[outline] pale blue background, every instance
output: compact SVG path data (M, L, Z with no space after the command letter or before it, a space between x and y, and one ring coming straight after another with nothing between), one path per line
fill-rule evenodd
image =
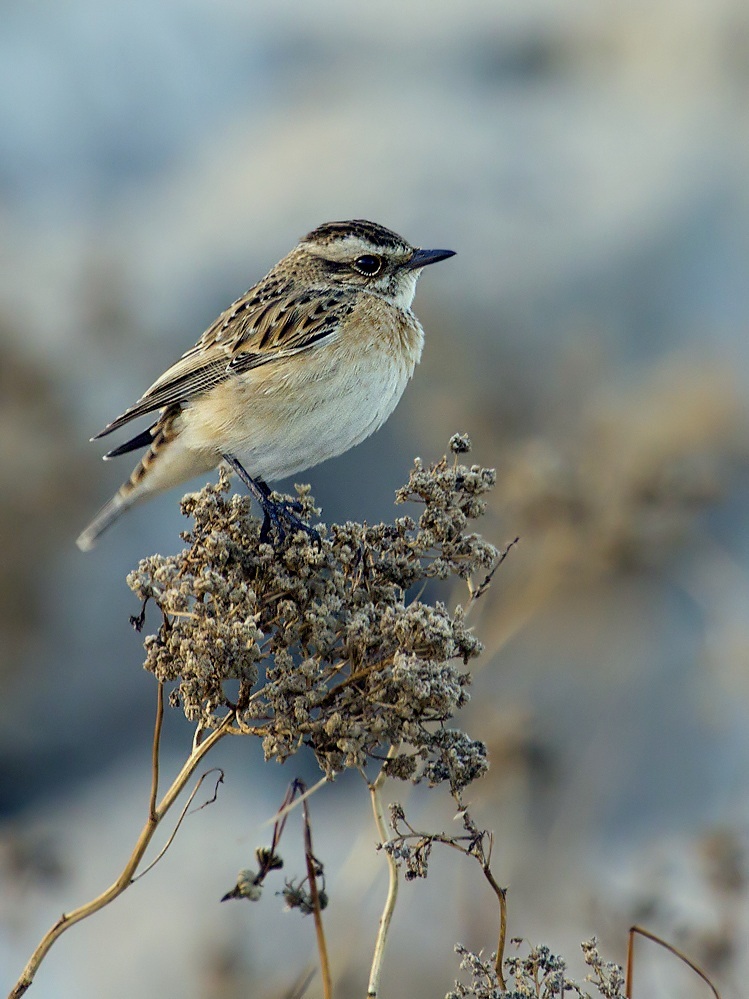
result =
M132 513L87 557L73 547L76 533L128 472L127 459L103 465L88 437L129 404L216 316L311 228L324 220L369 216L424 246L452 246L459 255L423 276L415 306L427 329L425 360L401 407L378 437L308 476L328 518L390 517L392 490L404 480L413 454L437 458L454 429L473 433L476 461L502 468L509 449L532 434L551 441L588 403L688 356L723 373L734 425L722 473L727 495L700 521L698 533L650 566L596 583L576 581L500 650L491 646L471 733L490 742L508 727L536 746L548 769L495 756L494 782L473 790L481 822L497 830L496 874L511 885L512 931L573 954L576 941L597 931L612 957L624 958L624 931L651 890L663 933L706 933L726 915L699 877L699 837L725 827L743 843L748 809L746 452L742 445L749 309L749 13L743 0L658 0L652 3L532 0L347 3L40 0L3 4L0 17L0 332L6 364L0 412L0 539L5 553L1 607L0 856L0 973L9 983L50 920L108 884L135 836L145 802L153 688L127 617L136 609L123 577L141 556L177 549L182 526L175 493ZM192 819L159 869L97 920L75 929L55 947L31 994L38 997L281 994L312 953L312 930L267 897L262 909L214 904L268 832L260 827L296 770L261 769L257 749L236 745L221 750L230 781L218 804ZM391 994L443 995L454 976L453 941L491 948L493 919L477 872L453 871L453 857L437 862L431 885L408 886L392 960ZM382 892L360 870L378 871L363 788L349 781L316 800L319 850L341 881L330 914L333 950L346 955L358 995ZM745 949L723 968L724 997L748 971ZM166 749L176 767L190 733L171 718ZM351 812L361 815L360 859L342 863L352 846ZM746 919L746 897L738 890L728 901L733 926ZM492 521L486 530L499 544L517 533L512 523ZM432 824L450 823L449 801Z

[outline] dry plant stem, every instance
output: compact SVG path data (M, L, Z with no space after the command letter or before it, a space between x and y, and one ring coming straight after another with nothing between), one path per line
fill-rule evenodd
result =
M386 853L389 872L389 882L387 898L380 919L367 992L368 999L374 999L379 995L381 974L388 933L398 895L398 867L394 858L390 853ZM387 777L383 767L370 787L370 791L374 817L381 843L385 843L388 837L382 800L380 793ZM388 755L389 760L397 755L399 747L391 745Z
M316 864L312 847L311 829L307 804L306 800L303 805L305 857L314 917L321 972L324 999L332 999L333 995L329 963L326 942L322 920L322 913L317 883L317 877Z
M163 681L159 680L157 690L157 707L152 749L152 775L151 792L149 802L149 817L153 819L155 815L158 792L160 757L160 739L163 726L164 686Z
M131 883L134 883L144 877L154 868L167 852L177 835L183 821L184 820L193 801L201 787L204 780L212 773L217 771L221 774L218 783L223 782L223 772L218 768L214 768L205 772L200 778L189 796L169 837L164 845L157 855L146 868L132 877ZM214 792L214 797L198 807L201 808L216 800L216 792Z
M484 636L485 643L496 653L526 628L543 606L547 604L565 583L568 579L568 567L573 559L575 541L569 540L565 543L556 537L537 556L538 564L545 566L544 571L536 573L507 600L497 621L493 633Z
M111 886L96 898L67 914L63 914L44 936L35 950L10 994L8 999L18 999L25 994L32 983L36 973L51 947L64 932L76 923L99 911L125 891L132 882L137 868L159 824L174 803L202 759L221 738L226 735L232 718L230 714L191 754L161 801L157 806L155 792L158 784L158 752L163 714L163 693L159 684L159 697L155 730L153 759L157 764L153 767L148 817L134 848L122 872Z
M303 999L307 995L307 991L315 974L314 965L310 970L302 973L292 987L285 995L282 999Z
M508 543L504 550L500 551L491 568L483 580L478 586L474 586L469 578L468 582L469 594L469 599L465 608L464 617L467 620L471 612L479 599L484 595L491 585L496 572L508 556L512 548L519 543L520 538L516 537L514 540Z
M273 823L277 826L282 819L285 824L286 817L296 808L303 805L307 799L317 792L321 787L329 782L329 777L323 777L315 784L311 788L307 788L304 792L284 803L273 818L265 821L264 825L269 825ZM274 831L274 838L271 850L275 853L276 839L276 831Z
M677 948L653 933L633 924L629 931L625 993L628 999L632 999L633 994L632 987L632 982L634 967L634 937L638 934L656 943L677 957L699 976L707 985L716 999L721 999L718 991L704 971Z
M506 991L506 983L502 972L506 942L507 920L507 907L506 900L507 890L498 885L487 862L481 866L484 874L498 898L500 910L500 924L495 963L495 969L501 989Z
M490 868L491 850L486 858L466 850L460 843L460 839L466 839L470 837L450 837L445 835L421 833L409 826L412 835L401 839L413 838L440 843L467 855L476 857L480 862L482 871L497 897L499 903L500 921L498 940L494 967L501 989L506 990L506 983L503 973L504 954L506 943L507 921L507 889L500 886L494 877Z

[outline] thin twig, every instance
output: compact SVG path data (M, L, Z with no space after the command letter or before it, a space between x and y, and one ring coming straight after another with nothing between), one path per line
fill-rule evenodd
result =
M507 889L500 886L495 879L487 861L482 866L482 871L498 898L500 911L500 923L495 964L495 970L501 989L506 991L506 985L503 973L503 966L507 927L507 906L506 901Z
M218 797L218 788L224 781L225 773L222 768L214 767L204 773L201 778L201 783L209 774L218 772L219 776L216 780L213 795L196 808L192 811L196 812L216 802Z
M142 871L132 877L131 883L135 883L151 871L166 853L174 840L181 825L188 812L189 808L202 784L208 775L214 772L218 769L221 775L216 785L216 790L218 785L223 779L223 771L218 768L213 768L204 773L199 779L195 787L189 796L187 801L181 812L172 832L163 847L151 863ZM211 803L216 800L216 791L213 797L203 804Z
M205 729L202 719L197 725L193 736L192 751L196 752L202 741L202 736Z
M157 690L157 707L152 749L152 771L151 792L149 802L149 817L154 818L158 794L160 754L160 741L163 723L164 706L163 691L163 682L159 680Z
M315 974L315 967L313 966L307 971L301 972L297 979L288 992L284 995L283 999L303 999L312 980Z
M386 850L386 856L389 872L389 883L387 897L380 919L371 968L367 993L368 999L375 999L379 996L382 968L389 929L397 899L398 889L398 868L394 857ZM381 843L385 843L388 839L382 800L380 793L387 777L384 764L373 783L369 785L374 817ZM389 760L397 755L400 746L391 745L388 755Z
M138 866L160 822L174 803L204 756L228 731L233 716L228 715L219 726L192 752L159 804L152 810L149 803L149 813L135 846L120 875L109 888L94 899L69 913L61 916L44 936L30 958L19 979L9 995L9 999L20 999L29 988L42 962L52 946L63 933L76 923L99 911L115 899L130 886ZM160 731L160 724L156 731Z
M305 802L308 798L319 790L324 785L329 782L329 778L324 776L310 788L307 788L302 792L289 795L277 812L274 816L263 823L263 827L275 823L282 819L285 821L287 815L294 809ZM302 782L296 782L297 785Z
M677 948L655 934L637 925L633 925L629 931L629 938L627 962L627 971L625 987L625 995L630 999L632 995L632 979L634 967L634 936L638 934L656 943L677 957L701 978L708 986L716 999L721 999L720 994L707 975L702 969Z
M625 984L625 995L627 999L631 999L632 993L631 991L634 971L634 927L630 927L628 940L627 957Z
M424 833L417 830L401 814L398 821L408 828L409 834L399 833L395 827L396 836L390 841L404 843L410 840L417 840L416 847L417 851L428 844L439 843L448 846L469 857L473 857L479 861L483 873L496 895L499 903L500 922L495 964L495 971L501 987L505 991L506 985L503 973L504 953L506 944L507 922L507 905L506 901L507 889L500 886L496 881L490 867L490 863L494 837L489 836L489 853L484 852L483 843L484 834L478 835L474 832L461 836L449 836L443 833L439 834ZM472 820L464 813L469 822L473 825ZM469 846L463 846L463 841L467 841Z
M469 579L469 600L464 612L466 618L479 599L483 596L490 586L497 570L502 564L508 556L512 548L519 543L521 538L517 537L507 544L506 548L500 551L494 563L482 582L474 589Z
M324 999L332 999L333 995L329 962L326 941L322 919L322 908L317 883L318 870L312 847L311 828L307 803L305 799L303 803L305 857L317 939Z

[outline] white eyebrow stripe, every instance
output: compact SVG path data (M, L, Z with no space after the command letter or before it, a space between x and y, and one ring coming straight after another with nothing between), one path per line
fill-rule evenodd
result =
M410 248L405 246L396 250L390 247L383 247L356 236L350 235L324 245L308 244L308 250L326 259L337 260L349 260L361 255L368 254L380 256L402 256L406 258L410 253Z

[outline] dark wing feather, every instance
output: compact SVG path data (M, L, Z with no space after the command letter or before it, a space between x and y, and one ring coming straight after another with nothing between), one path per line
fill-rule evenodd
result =
M355 302L355 293L344 289L325 291L305 289L294 294L290 286L266 281L257 286L227 309L203 335L198 343L189 350L156 381L133 406L103 429L94 439L104 436L139 417L164 407L182 404L206 392L222 381L248 370L291 356L335 337L341 322L351 313Z
M154 423L148 428L127 441L111 450L104 455L104 459L110 459L132 451L140 449L150 445L153 441L153 432L158 424Z

